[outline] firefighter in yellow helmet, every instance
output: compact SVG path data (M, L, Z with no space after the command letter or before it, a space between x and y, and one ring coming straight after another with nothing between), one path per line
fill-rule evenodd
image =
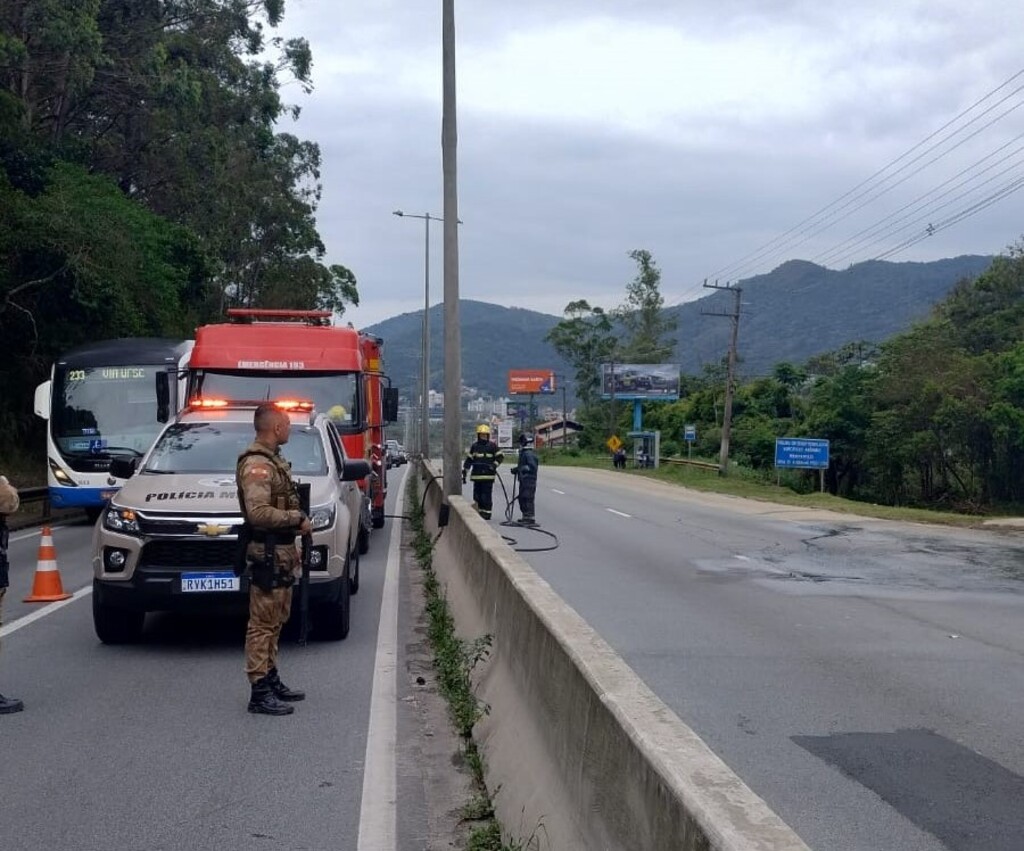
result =
M464 484L468 474L473 483L473 497L478 513L485 519L490 519L492 511L492 492L498 466L503 460L504 456L491 438L490 427L484 423L476 427L476 441L472 444L464 461L462 476Z

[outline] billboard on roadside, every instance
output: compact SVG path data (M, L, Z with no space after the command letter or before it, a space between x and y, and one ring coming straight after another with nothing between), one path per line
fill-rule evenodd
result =
M680 377L680 366L676 364L645 364L607 363L602 365L602 399L615 399L668 400L675 400L679 398Z
M510 369L508 376L508 391L509 395L518 394L553 394L555 390L555 375L552 370L544 369Z

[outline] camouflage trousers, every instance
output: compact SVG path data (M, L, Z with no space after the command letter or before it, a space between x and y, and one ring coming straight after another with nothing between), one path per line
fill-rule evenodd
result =
M292 595L292 587L277 587L268 592L250 585L249 618L245 646L246 659L245 670L251 684L264 677L271 669L276 667L280 633L290 614Z

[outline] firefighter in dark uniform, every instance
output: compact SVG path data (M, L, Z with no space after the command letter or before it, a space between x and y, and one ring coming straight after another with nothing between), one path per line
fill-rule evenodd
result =
M534 440L533 436L524 433L520 435L519 440L520 449L516 466L511 469L511 473L518 477L519 487L519 494L518 498L521 514L520 524L528 526L534 526L538 525L535 518L535 498L539 465L538 458L533 448Z
M246 671L251 687L248 712L284 716L295 711L289 703L305 699L303 692L290 689L281 681L277 668L277 657L280 632L290 614L292 586L301 572L301 560L295 544L296 535L311 533L311 523L299 509L299 502L289 465L280 455L280 447L288 441L291 424L289 416L269 402L257 407L254 418L256 439L238 458L236 477L241 505L251 536L246 552L250 582L249 619L245 641ZM268 554L266 546L274 547Z
M479 424L476 429L477 438L470 448L463 466L462 478L464 484L468 474L473 483L473 497L477 512L485 519L490 519L492 511L492 492L497 469L504 457L498 447L490 438L490 427L486 424Z

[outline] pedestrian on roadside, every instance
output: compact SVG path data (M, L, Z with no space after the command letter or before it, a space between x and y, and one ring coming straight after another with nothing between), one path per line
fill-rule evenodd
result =
M498 467L505 457L490 437L490 427L485 423L477 426L476 431L477 439L471 446L463 464L462 477L464 485L468 474L473 483L473 497L476 510L485 519L490 519L492 511L492 491Z
M2 625L2 604L9 582L9 564L7 555L8 547L8 531L6 523L6 515L16 512L20 504L19 492L9 482L5 476L0 475L0 625ZM22 711L24 707L22 700L12 698L6 698L0 693L0 714L9 714Z
M267 715L286 715L295 712L289 703L304 700L304 692L290 689L281 680L276 666L280 633L290 614L293 586L301 571L301 561L295 541L297 535L311 533L311 522L299 509L299 500L289 465L280 455L280 447L288 442L291 424L288 414L269 403L262 403L254 414L255 440L238 458L236 476L240 504L250 535L246 556L250 581L249 619L245 645L245 669L252 689L247 711Z
M539 463L537 455L533 448L534 436L524 433L519 438L520 447L517 463L511 470L512 475L518 477L519 487L519 500L521 515L520 524L528 526L534 526L538 525L535 518L535 497L537 484Z

